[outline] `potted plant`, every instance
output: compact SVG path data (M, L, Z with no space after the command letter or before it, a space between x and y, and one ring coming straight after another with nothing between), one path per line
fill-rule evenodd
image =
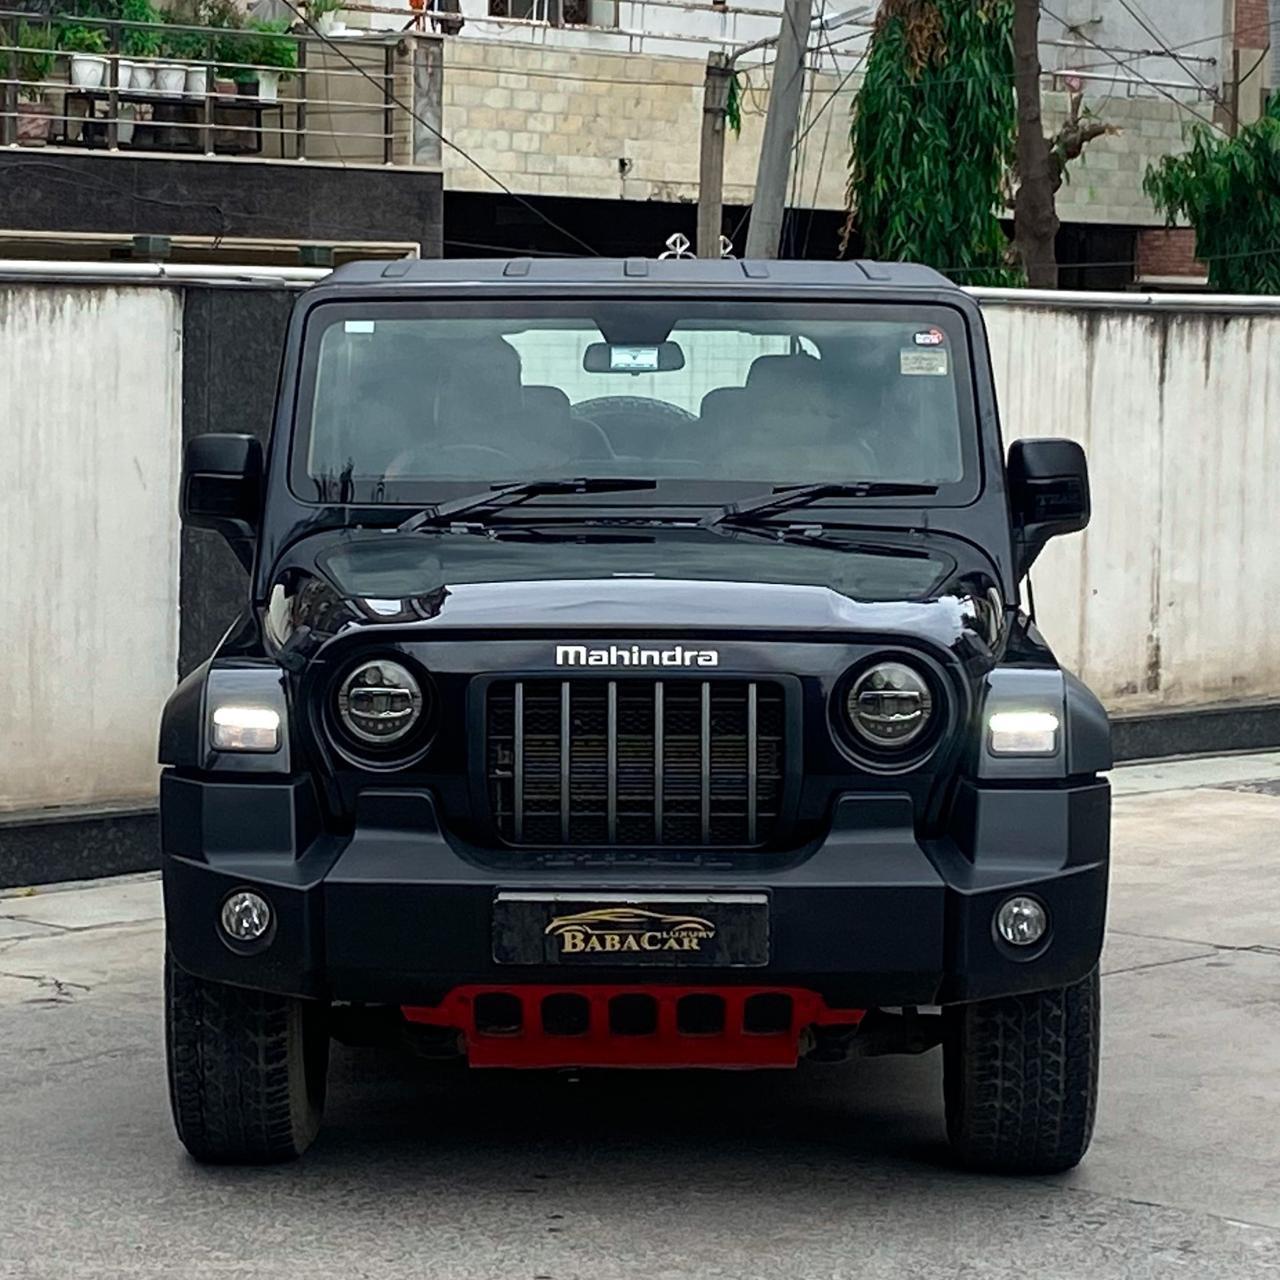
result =
M288 20L270 21L251 19L247 25L247 30L256 34L251 46L252 52L250 59L257 67L258 95L259 101L274 102L278 100L278 86L281 80L288 79L298 66L297 39L287 34L289 27Z
M43 84L53 72L56 58L54 33L47 27L24 23L18 29L19 52L17 62L17 74L22 83L18 90L17 141L21 146L42 146L49 140L54 107L45 98Z
M183 92L186 96L200 98L207 92L208 80L208 68L206 64L211 52L211 40L195 30L172 29L184 26L184 20L177 14L170 12L163 15L163 20L171 29L165 32L161 44L162 56L173 59L183 67Z
M103 85L108 67L106 36L101 29L80 25L61 27L57 36L57 46L61 51L70 55L70 80L72 85L79 88L96 89Z
M120 0L119 17L123 21L140 25L121 28L120 41L121 62L120 73L121 88L127 82L129 87L141 92L147 92L156 87L157 64L151 60L156 58L160 51L159 15L150 0Z
M338 15L343 8L342 0L309 0L304 9L307 19L317 35L325 37L332 35L338 26Z

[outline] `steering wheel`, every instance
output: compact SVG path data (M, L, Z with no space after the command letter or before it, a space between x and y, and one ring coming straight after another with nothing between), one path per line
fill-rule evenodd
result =
M600 397L574 404L572 414L590 419L608 432L612 420L622 420L632 418L655 418L665 425L672 426L697 420L697 415L669 402L638 396L618 396Z
M519 466L515 458L501 450L491 446L466 443L436 446L430 450L435 454L469 454L491 464L495 459L505 466L518 470ZM412 446L400 452L390 463L384 472L388 477L416 473L406 470L423 451L422 446Z

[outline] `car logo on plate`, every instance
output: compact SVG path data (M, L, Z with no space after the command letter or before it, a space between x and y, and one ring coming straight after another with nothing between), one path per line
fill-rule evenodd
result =
M703 917L656 912L633 907L613 907L596 909L554 918L546 927L545 933L560 940L560 955L615 952L699 951L703 942L713 939L716 931L713 923Z

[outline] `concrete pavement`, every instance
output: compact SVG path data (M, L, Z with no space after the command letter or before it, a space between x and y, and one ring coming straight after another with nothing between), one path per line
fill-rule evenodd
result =
M301 1164L269 1170L205 1170L188 1161L171 1132L165 1096L159 990L161 935L158 883L145 877L0 897L0 1276L484 1277L518 1280L613 1280L618 1277L1081 1277L1280 1277L1280 754L1137 766L1116 772L1115 877L1104 968L1104 1079L1095 1145L1079 1170L1062 1178L1021 1181L963 1176L945 1164L938 1054L773 1075L590 1075L581 1081L425 1068L376 1051L336 1051L325 1131Z

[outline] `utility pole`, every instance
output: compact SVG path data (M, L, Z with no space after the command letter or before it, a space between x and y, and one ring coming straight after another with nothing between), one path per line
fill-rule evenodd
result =
M758 168L745 257L773 259L778 256L789 174L803 90L805 56L811 24L811 0L785 0Z
M719 259L721 255L721 242L724 154L727 103L733 70L730 55L716 51L708 56L705 76L701 133L696 249L698 257Z

